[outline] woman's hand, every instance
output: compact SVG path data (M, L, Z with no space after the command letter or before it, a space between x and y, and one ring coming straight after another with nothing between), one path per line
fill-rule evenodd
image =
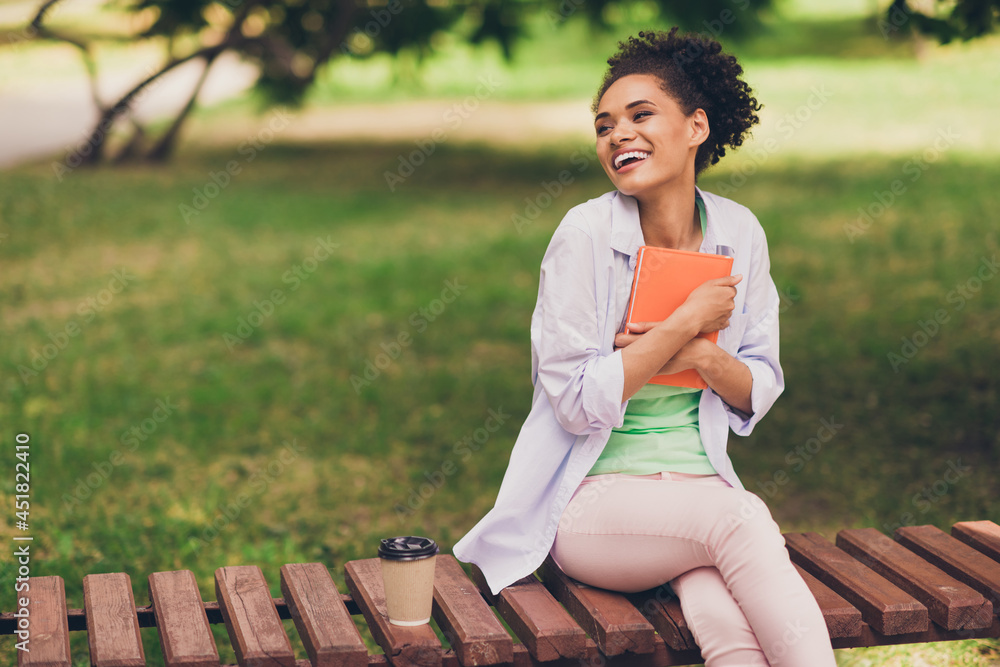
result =
M696 324L700 333L708 333L721 330L728 326L730 317L735 307L736 286L742 279L742 275L738 275L708 280L691 292L687 299L670 317L686 318Z
M684 344L666 364L658 371L655 375L671 374L694 368L699 369L708 351L706 345L712 345L707 339L696 337ZM660 323L643 322L629 325L629 329L635 333L621 333L616 335L615 342L616 348L623 348L640 338L646 332Z
M742 274L707 281L692 291L686 300L666 321L676 318L681 321L696 323L699 333L708 333L726 328L729 323L729 319L735 307L736 286L742 279ZM645 333L663 323L659 322L639 322L627 324L627 332L617 334L615 338L615 348L624 348L637 340Z
M705 364L712 347L717 347L707 339L696 337L686 343L658 372L657 375L668 375L695 368L700 373Z
M626 347L640 338L645 333L661 323L659 322L639 322L637 323L631 323L627 325L627 332L618 333L615 337L615 348L617 349Z
M695 368L705 377L705 365L710 363L722 349L704 339L698 338L699 333L708 333L725 328L735 307L736 286L742 279L741 274L707 281L695 289L680 307L662 322L628 323L627 332L616 334L615 347L622 350L625 379L623 390L623 401L628 399L654 375ZM749 371L744 364L740 364L749 376ZM706 376L705 381L712 387L712 383ZM723 352L726 359L735 360Z

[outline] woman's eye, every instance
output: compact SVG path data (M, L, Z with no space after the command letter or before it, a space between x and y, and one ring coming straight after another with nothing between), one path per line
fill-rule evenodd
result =
M653 115L652 114L652 112L648 111L640 111L635 114L634 119L634 120L638 120L645 117Z
M606 133L611 129L611 125L601 125L596 128L596 132L598 136L600 136Z

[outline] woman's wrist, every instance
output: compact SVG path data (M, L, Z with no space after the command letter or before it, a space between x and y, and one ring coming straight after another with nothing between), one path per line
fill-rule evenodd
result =
M696 337L692 341L693 346L691 359L694 369L698 371L706 381L717 376L721 368L719 353L726 354L723 350L709 340L704 338Z
M673 335L680 336L685 342L694 339L700 332L700 328L691 317L687 316L683 304L670 316L660 325L673 333Z
M752 412L751 395L753 380L748 366L728 353L717 345L706 339L699 338L700 344L694 355L696 369L708 385L729 405L747 414Z

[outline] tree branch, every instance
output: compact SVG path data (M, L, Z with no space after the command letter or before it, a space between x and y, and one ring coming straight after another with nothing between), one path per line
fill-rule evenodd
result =
M90 45L82 40L73 38L68 35L56 32L42 24L46 13L57 3L62 0L48 0L40 6L29 26L36 31L36 35L42 38L52 39L65 42L74 46L80 51L87 72L90 91L93 102L99 111L104 111L105 108L100 99L98 87L96 63L90 50Z
M62 0L46 0L39 8L33 20L31 21L30 26L37 30L43 29L41 23L45 15L51 7Z
M147 155L148 159L158 162L164 162L171 154L181 127L188 116L195 106L197 98L207 78L209 71L219 54L206 56L204 68L187 102L174 120L170 127L161 137L154 148Z
M135 97L148 86L168 72L192 60L200 58L208 60L213 60L226 50L253 40L240 39L226 40L214 46L206 47L180 58L176 58L168 62L158 71L149 76L131 89L114 105L103 110L101 117L87 142L93 147L87 158L87 163L92 164L100 161L103 149L104 141L108 132L116 119L129 110Z
M306 77L307 84L315 80L318 68L323 64L328 61L336 48L345 41L349 32L354 23L357 7L356 3L351 0L341 0L337 21L328 33L328 38L318 53L308 77Z

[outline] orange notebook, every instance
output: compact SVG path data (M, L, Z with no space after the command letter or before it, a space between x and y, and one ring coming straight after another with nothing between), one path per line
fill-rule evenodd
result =
M626 318L626 322L656 322L664 320L684 302L693 290L708 280L732 275L733 257L648 246L641 246L639 251ZM704 389L708 387L696 369L689 369L678 373L654 376L649 382L655 384ZM718 331L699 336L717 343Z

